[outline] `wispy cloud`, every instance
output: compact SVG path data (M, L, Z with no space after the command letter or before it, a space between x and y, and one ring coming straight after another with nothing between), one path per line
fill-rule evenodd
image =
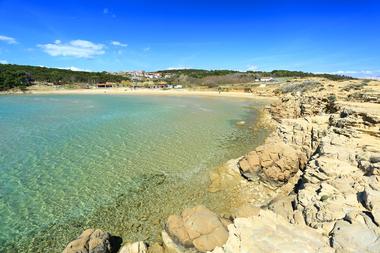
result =
M118 41L113 41L110 43L114 46L126 47L129 45Z
M83 69L73 66L69 67L61 67L58 69L64 69L74 71L79 71L90 72L92 71L87 69Z
M0 60L0 64L8 64L8 61L6 60Z
M0 35L0 41L4 42L8 44L17 44L17 42L15 38L6 36L4 35Z
M105 15L109 15L113 18L116 18L116 15L109 10L109 8L104 8L103 11L104 16Z
M168 67L167 70L177 70L186 69L190 69L190 67L182 66L178 66L174 67Z
M79 40L73 40L67 43L63 43L59 40L57 40L53 43L43 44L39 44L38 47L42 48L44 52L52 56L67 56L79 58L91 58L95 56L102 55L105 53L104 46L103 44L97 44L90 41L77 39Z
M142 50L145 52L147 52L151 50L151 48L149 47L147 47Z
M253 64L247 66L247 71L257 71L258 70L258 66Z
M341 70L337 71L329 72L331 74L348 75L366 75L379 74L380 72L380 70Z
M325 73L330 74L345 75L360 78L380 79L380 69L378 70L341 70L329 72L317 72L315 73L319 74Z

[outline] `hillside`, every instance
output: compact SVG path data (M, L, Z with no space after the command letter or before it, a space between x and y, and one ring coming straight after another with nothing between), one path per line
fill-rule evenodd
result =
M58 85L64 84L83 83L92 84L106 82L120 82L124 80L128 80L128 77L125 77L104 72L94 72L74 71L62 69L22 65L4 64L0 64L0 91L3 91L15 88L25 89L26 87L31 85L35 82L41 82L50 83Z

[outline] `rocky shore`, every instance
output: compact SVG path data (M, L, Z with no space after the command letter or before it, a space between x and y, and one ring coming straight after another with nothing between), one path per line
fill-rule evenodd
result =
M85 231L75 240L68 245L63 253L86 252L154 253L207 252L220 253L273 252L380 252L380 109L379 82L358 80L337 82L321 80L296 80L291 83L256 89L254 93L267 95L274 94L280 99L265 109L274 130L264 144L240 158L228 162L211 173L209 191L234 191L239 193L241 197L238 207L230 214L216 214L204 206L198 206L184 210L181 214L169 216L162 232L162 242L151 245L142 242L128 243L121 246L109 233L91 229Z

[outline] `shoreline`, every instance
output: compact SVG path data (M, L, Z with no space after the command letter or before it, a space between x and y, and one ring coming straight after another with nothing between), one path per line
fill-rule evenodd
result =
M147 96L159 94L165 96L175 96L176 94L180 94L184 96L196 96L198 95L206 97L220 97L218 98L226 97L222 95L224 94L219 94L215 92L206 93L202 91L196 92L181 91L177 92L172 92L162 91L164 92L156 91L150 92L150 90L145 90L141 92L137 92L133 94L128 94L124 93L120 95L136 95L140 96L147 95ZM254 125L250 126L248 123L244 126L251 129L262 122L263 114L264 107L270 104L270 101L266 102L262 100L257 103L261 105L254 109L249 109L257 111L257 120ZM248 95L243 93L234 93L229 95L227 98L231 97L232 98L245 98L243 99L249 98L254 99L257 97L255 96L246 97L241 95ZM223 201L220 206L227 206L225 207L221 207L218 209L223 210L230 209L229 205ZM205 176L208 177L208 173L216 167L210 167L207 172ZM207 193L208 183L204 187L203 191ZM44 92L43 95L48 95L53 94L48 92ZM248 118L244 118L244 122L249 122ZM38 95L36 94L32 94L28 93L25 95ZM266 133L265 137L259 139L265 139L268 135ZM252 115L248 113L247 117L251 117ZM220 199L220 197L215 197L214 195L214 199ZM261 142L254 145L257 147ZM41 232L46 234L45 229ZM94 95L90 94L86 93L83 95ZM74 94L83 94L79 92ZM60 230L59 229L59 224L56 229ZM234 201L239 202L239 199ZM100 95L104 95L101 92ZM42 234L39 231L38 234ZM114 95L112 94L106 94L109 95ZM241 100L244 101L249 101L247 100ZM24 95L23 93L19 95ZM71 224L69 221L67 223ZM64 239L60 241L65 241ZM225 162L223 161L221 164ZM237 193L232 193L235 194Z
M218 97L247 98L252 99L263 99L273 101L279 100L274 96L267 96L257 95L252 93L238 92L223 92L219 93L218 91L206 90L205 91L199 90L184 89L172 90L145 89L140 89L132 90L128 88L99 88L95 89L71 89L49 90L29 90L25 92L16 92L0 93L0 95L149 95L172 96L195 96Z
M376 252L380 245L380 155L380 103L367 101L365 96L355 99L348 99L355 91L348 89L350 82L336 83L333 87L329 81L309 89L290 93L276 94L268 92L265 97L259 93L225 92L220 94L216 91L166 90L148 90L100 92L108 89L98 90L94 93L84 90L46 91L31 94L98 94L199 96L249 98L264 99L273 104L265 107L255 127L265 127L272 132L256 149L238 158L226 162L225 166L216 169L210 175L211 182L207 191L237 194L242 205L231 215L216 213L203 205L185 209L182 213L169 216L162 228L161 240L149 246L144 240L131 243L125 241L121 244L112 246L114 252L153 253L165 253L210 252L214 253L249 252L284 252L278 249L283 249L294 252L302 248L307 252ZM110 245L111 235L100 230L90 229L83 232L78 239L68 244L63 253L72 253L76 250L88 247L93 236L98 246ZM377 84L369 87L379 91ZM212 230L202 229L211 226ZM100 252L108 253L112 250ZM197 236L191 237L194 232Z
M116 246L116 251L137 253L150 252L170 253L205 252L217 253L270 252L297 252L301 247L306 253L323 252L378 252L380 245L380 140L380 107L379 100L369 101L380 87L377 83L373 83L357 97L349 82L336 82L334 86L330 81L320 83L306 90L302 87L293 86L291 93L276 94L277 100L270 106L265 108L270 118L258 124L273 123L274 131L265 140L264 144L240 158L228 161L225 166L216 169L212 175L209 190L216 192L230 188L240 193L240 197L248 197L245 204L236 210L235 214L229 217L213 212L203 205L185 209L182 213L169 216L162 230L162 242L149 245L142 241ZM103 230L85 230L77 240L69 243L63 253L72 253L75 246L80 249L87 245L77 245L78 241L96 234L104 235ZM265 189L272 194L262 196L261 191ZM265 201L261 202L254 198L256 193ZM103 240L99 245L103 245L108 240Z

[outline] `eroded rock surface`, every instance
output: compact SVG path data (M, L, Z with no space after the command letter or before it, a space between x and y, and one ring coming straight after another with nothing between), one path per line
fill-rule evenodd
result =
M285 252L300 252L301 249L304 253L326 252L335 252L329 246L328 239L322 236L318 231L308 227L290 224L286 219L268 210L261 210L258 215L247 218L238 218L234 220L234 223L228 226L229 234L228 240L223 247L219 247L212 251L212 253L262 253Z
M197 207L186 209L182 212L181 216L175 215L170 216L167 221L167 230L170 235L181 244L187 247L191 247L194 246L198 250L202 252L213 250L216 246L220 246L224 244L229 236L226 228L222 221L219 217L204 206L197 206Z
M147 253L147 247L144 242L140 241L141 242L130 243L124 246L120 249L119 253Z
M110 241L112 236L108 233L98 229L94 230L95 229L87 229L75 240L69 243L65 249L64 249L63 253L112 253L111 243Z
M289 226L306 235L312 230L319 235L311 236L321 242L330 241L330 245L326 243L322 245L310 243L310 248L303 246L302 241L296 243L298 247L293 249L281 240L291 234L291 230L285 233L279 238L275 237L283 232L269 233L261 227L258 233L255 226L264 222L256 218L258 207L242 207L235 217L246 217L247 219L236 218L233 225L229 226L229 239L223 247L217 248L212 252L297 252L300 246L305 248L305 252L380 252L379 212L380 200L380 106L351 104L337 100L340 94L331 94L324 92L320 94L288 94L268 109L278 124L275 130L262 146L244 156L238 163L242 176L255 184L263 182L275 189L292 186L292 191L283 191L267 205L260 207L272 211L280 218L271 220L275 226ZM268 244L277 240L283 247ZM252 238L244 239L250 233ZM267 240L268 246L261 242Z
M248 153L243 159L239 161L239 165L242 175L250 180L256 176L258 176L261 180L270 183L268 184L279 186L285 184L292 177L296 174L299 169L303 168L306 162L306 156L279 140L274 139L270 139L270 142L258 147L255 151Z

